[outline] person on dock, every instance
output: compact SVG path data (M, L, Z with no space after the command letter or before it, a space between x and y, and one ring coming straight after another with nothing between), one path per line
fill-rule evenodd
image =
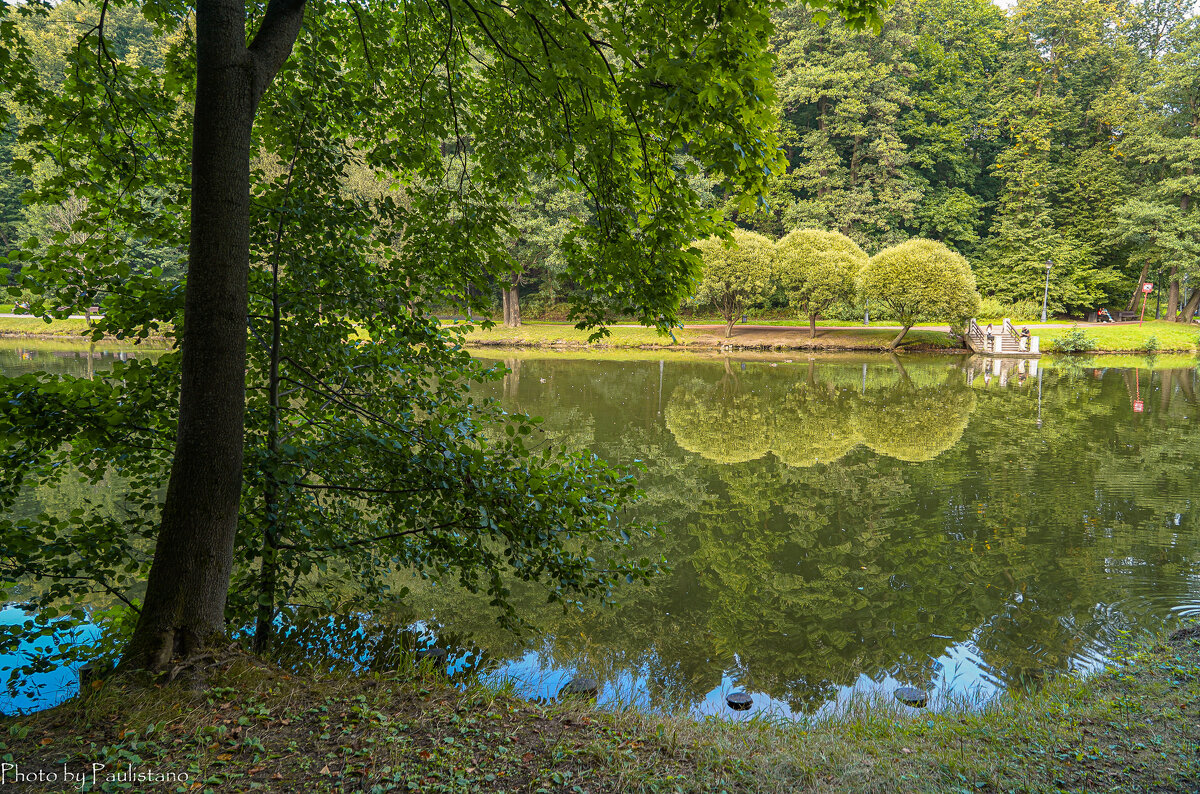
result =
M1030 348L1031 334L1028 327L1023 327L1020 333L1021 349L1027 352Z
M986 328L986 341L985 350L990 352L994 350L994 335L992 323L989 323Z

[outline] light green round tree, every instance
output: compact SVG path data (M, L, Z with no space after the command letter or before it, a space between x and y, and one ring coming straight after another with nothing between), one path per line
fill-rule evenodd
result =
M785 290L790 306L809 319L811 336L815 338L817 317L836 302L852 300L856 291L858 275L868 262L868 257L862 249L848 237L837 232L812 229L801 229L789 233L776 244L776 271L779 284Z
M702 263L701 277L692 300L700 306L713 306L726 321L725 338L731 337L734 323L747 307L765 299L773 288L772 282L775 245L768 237L752 232L734 230L731 243L714 236L694 244L700 252Z
M869 301L882 305L890 315L904 325L902 330L888 348L893 350L917 321L947 321L955 329L978 311L980 299L974 276L966 259L940 242L918 238L887 248L870 258L860 277L860 291Z

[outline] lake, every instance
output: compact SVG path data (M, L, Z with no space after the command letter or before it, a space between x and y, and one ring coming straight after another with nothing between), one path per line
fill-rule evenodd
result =
M1196 367L1106 367L1101 357L1088 362L987 361L956 356L706 356L485 351L512 371L487 389L511 408L546 418L543 443L593 451L614 463L641 464L644 498L634 511L659 523L663 534L641 543L640 553L669 560L671 573L618 593L619 606L563 612L534 588L513 587L521 615L539 631L516 637L497 627L484 599L412 578L410 598L377 618L450 648L454 666L469 664L531 696L552 696L574 674L597 678L605 703L726 715L725 694L742 689L755 697L751 713L810 714L854 696L906 684L934 690L943 698L978 702L1004 689L1035 686L1053 675L1096 668L1118 643L1200 612L1200 438ZM0 349L0 369L7 373L33 365L66 372L102 371L106 361L26 346L23 358L10 343Z

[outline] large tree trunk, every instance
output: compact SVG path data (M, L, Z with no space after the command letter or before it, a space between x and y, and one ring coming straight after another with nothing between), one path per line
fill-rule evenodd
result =
M506 327L519 327L521 324L519 301L519 282L515 277L503 290L502 300L503 304L503 322Z
M1172 266L1170 271L1166 318L1171 321L1176 321L1180 302L1180 282L1178 276L1178 270L1177 266Z
M1148 275L1150 264L1148 260L1143 266L1142 270L1128 305L1126 311L1134 311L1139 296L1142 295L1142 286L1145 282Z
M815 338L816 334L816 325L817 315L813 314L809 314L810 328L810 338Z
M249 167L251 132L258 101L289 54L302 22L303 0L270 0L261 29L249 48L245 43L245 8L243 0L200 0L196 5L197 77L193 133L189 261L182 340L180 411L173 464L143 608L121 664L129 668L160 669L175 656L188 656L226 639L225 615L240 497L244 433L247 295L249 260Z
M1193 316L1200 308L1200 288L1193 290L1193 293L1184 306L1180 318L1180 322L1190 322Z
M890 344L887 349L890 351L895 350L896 348L910 329L912 327L906 325Z
M739 315L735 313L727 316L726 319L725 338L731 338L733 328Z

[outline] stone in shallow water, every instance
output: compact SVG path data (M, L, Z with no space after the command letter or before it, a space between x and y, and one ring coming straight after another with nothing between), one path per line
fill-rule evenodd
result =
M926 691L912 687L899 687L894 692L895 698L904 704L920 708L927 706L928 700L928 694Z
M749 710L753 703L751 695L744 692L736 692L727 695L726 700L727 704L731 709L739 711Z
M598 683L594 678L576 677L570 680L558 693L558 698L569 697L584 697L593 698L597 696L599 689Z
M446 661L448 653L445 649L437 647L427 647L417 651L415 655L418 660L423 660L430 659L436 662Z

